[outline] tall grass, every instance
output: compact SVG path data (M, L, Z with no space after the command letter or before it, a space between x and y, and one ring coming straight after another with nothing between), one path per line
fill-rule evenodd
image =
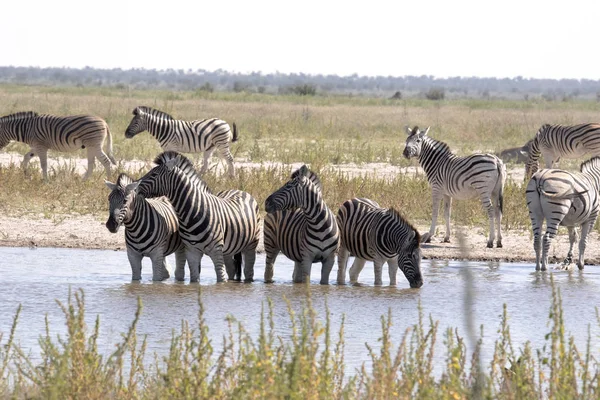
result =
M499 398L504 399L591 399L600 396L600 366L589 337L587 348L582 352L565 333L560 293L553 283L552 302L548 317L549 329L544 347L533 350L528 342L516 349L512 342L506 305L500 321L492 359L488 365L483 365L479 359L483 338L470 351L456 328L443 331L446 363L434 366L435 346L440 334L438 323L420 313L417 322L394 343L397 334L393 329L391 314L381 316L381 333L378 350L366 344L364 366L354 371L347 371L344 360L345 333L343 320L338 332L332 332L328 312L321 320L312 306L309 287L303 309L296 313L288 306L292 330L289 338L276 335L275 319L270 300L263 304L259 331L254 337L232 316L228 319L229 329L220 345L209 340L200 291L198 297L198 325L193 327L185 320L173 335L167 355L161 358L147 354L145 338L137 336L136 329L142 310L141 301L131 324L112 354L102 355L97 348L100 324L98 318L91 329L85 325L85 304L83 291L70 293L66 304L57 302L64 314L67 329L65 337L54 338L46 321L46 332L39 339L41 355L33 358L21 348L15 335L20 309L16 311L12 328L7 339L0 337L0 396L7 398L51 398L228 399L233 398L256 399L278 398L293 399L391 399L402 398L435 399Z

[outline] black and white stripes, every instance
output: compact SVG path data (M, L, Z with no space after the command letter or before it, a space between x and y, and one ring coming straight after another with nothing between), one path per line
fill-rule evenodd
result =
M125 138L132 138L139 133L147 130L156 138L164 151L174 151L186 153L204 153L204 161L200 173L202 174L207 171L210 157L216 148L228 164L229 175L234 177L235 171L230 146L230 142L236 142L238 136L235 122L233 126L233 132L225 121L215 118L190 121L177 120L166 113L149 107L141 106L135 108L133 112L134 116L127 128L125 134Z
M407 127L408 136L403 154L407 158L416 157L424 170L432 189L433 210L432 215L432 222L429 232L423 236L423 241L429 241L434 233L437 221L440 200L444 198L446 225L446 233L443 242L449 242L450 232L450 215L452 199L466 199L479 197L489 219L489 235L487 247L493 247L493 242L495 238L495 226L497 230L497 247L502 247L501 223L502 213L503 190L506 177L506 170L502 161L496 156L489 154L476 154L464 157L459 157L451 153L448 146L444 143L427 136L429 128L422 132L416 126L412 130Z
M334 214L327 206L323 200L320 182L317 176L305 165L292 174L291 179L279 189L268 197L265 203L265 209L268 213L264 221L264 240L266 256L265 277L266 282L272 282L274 262L280 250L295 263L293 275L294 282L303 282L309 279L312 264L316 262L322 262L321 277L320 284L328 284L338 245L338 229Z
M259 239L259 212L258 205L254 198L244 191L232 190L216 195L212 194L200 177L195 173L192 163L184 156L175 152L164 152L155 159L156 166L140 179L138 192L145 197L165 196L171 202L179 220L181 238L185 245L191 281L198 281L202 256L206 253L213 261L218 282L227 281L225 271L231 280L235 274L234 255L241 253L244 261L244 273L245 281L253 281L255 254Z
M51 115L39 115L32 111L16 113L0 118L0 150L11 141L19 141L27 144L31 147L24 156L22 167L26 173L31 157L39 156L43 177L47 180L47 156L48 150L65 151L72 151L80 149L87 149L88 167L84 179L89 178L93 172L96 157L103 164L108 179L110 176L110 163L117 164L112 154L112 138L107 123L99 117L86 115L60 117ZM106 154L103 149L104 139L107 139Z
M350 270L350 282L355 283L366 261L373 261L375 274L375 285L382 285L382 266L387 261L389 269L390 285L396 285L396 274L398 269L402 270L412 288L420 288L423 283L420 268L421 257L420 236L417 230L409 223L395 209L383 209L373 200L356 198L344 202L338 211L337 220L340 231L340 246L338 256L338 284L345 284L346 266L349 255L354 256L355 260Z
M562 158L577 158L589 154L592 156L600 156L600 124L596 123L587 123L572 126L564 125L553 125L545 124L541 126L533 140L529 142L529 154L526 163L525 180L529 179L539 168L539 156L543 156L546 168L551 168Z
M115 184L105 180L105 182L111 191L108 197L109 203L109 216L105 226L110 232L116 233L121 225L125 225L125 238L128 258L132 269L132 280L141 280L142 260L144 256L151 257L153 271L153 280L158 281L169 278L166 259L168 255L175 253L176 263L175 278L183 281L185 262L185 248L179 236L179 223L175 211L168 200L163 197L147 199L137 194L137 185L127 174L120 174Z
M571 172L558 169L543 169L535 173L528 183L526 190L526 199L534 236L534 248L536 255L536 270L547 270L548 254L551 242L557 233L558 226L566 226L569 232L570 248L564 264L569 264L571 261L573 245L576 240L575 226L581 225L581 237L579 243L579 256L577 266L582 270L584 266L584 255L588 234L593 227L600 211L600 201L599 197L600 183L600 157L595 157L581 164L581 172ZM546 231L542 240L541 233L544 220L546 220Z

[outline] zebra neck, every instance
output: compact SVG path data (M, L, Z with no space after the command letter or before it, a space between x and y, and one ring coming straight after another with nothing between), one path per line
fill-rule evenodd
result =
M29 144L31 142L30 138L31 126L31 119L23 121L23 120L14 121L11 123L7 123L4 135L6 139L11 140L17 141Z
M423 141L421 151L419 157L419 162L426 174L429 179L438 172L440 165L445 164L455 158L456 156L451 153L446 143L427 137Z
M148 132L158 140L161 145L165 145L168 140L169 134L174 130L175 124L178 122L175 120L168 120L151 116L147 116L147 128Z
M145 218L144 214L145 207L148 207L148 203L146 201L142 196L136 195L132 201L129 205L126 213L123 220L123 223L127 229L128 228L137 225L141 220Z
M171 203L180 221L183 226L188 226L191 221L197 219L198 215L202 220L207 217L205 211L207 196L214 196L195 182L188 179L180 173L174 172L174 176L170 181L167 189L165 195Z
M329 209L327 207L322 199L323 198L319 195L316 194L310 198L307 206L301 207L308 221L312 223L316 223L323 220Z

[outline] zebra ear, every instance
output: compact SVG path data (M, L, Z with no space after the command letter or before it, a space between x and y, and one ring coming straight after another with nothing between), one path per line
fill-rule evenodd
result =
M117 187L117 185L107 180L104 181L107 187L112 191L116 189Z
M298 171L298 177L308 177L310 172L307 166L305 165L303 165Z
M175 157L168 158L164 163L164 164L169 171L171 171L177 164L179 160L179 156L175 156Z
M137 107L133 110L132 114L134 115L138 115L139 113L139 107Z
M405 129L408 136L409 136L413 133L412 132L411 128L407 125L405 125Z
M423 132L421 132L421 136L423 136L427 135L430 129L430 127L426 127L428 128Z
M139 181L135 181L135 182L128 184L125 188L125 192L128 193L134 191L138 188L139 184Z

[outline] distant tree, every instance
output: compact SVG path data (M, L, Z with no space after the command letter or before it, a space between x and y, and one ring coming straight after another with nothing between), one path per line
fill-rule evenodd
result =
M444 88L432 88L427 92L425 93L425 97L429 100L443 100L445 97L445 92Z
M400 100L402 99L402 95L400 91L396 91L390 98L390 99L395 100Z
M314 96L316 93L316 87L312 85L308 84L299 84L301 85L296 85L291 88L292 93L297 94L295 95L309 96L307 95Z

